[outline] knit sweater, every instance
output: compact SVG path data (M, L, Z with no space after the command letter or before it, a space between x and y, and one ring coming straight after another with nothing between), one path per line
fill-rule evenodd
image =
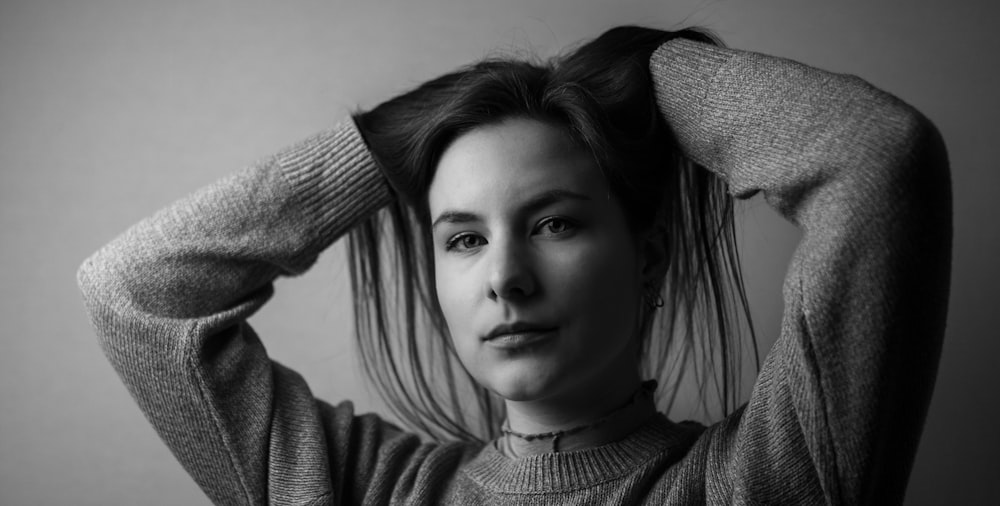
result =
M302 274L342 233L390 201L392 194L353 124L348 121L199 191L135 225L84 262L77 276L104 352L160 436L209 497L218 504L493 504L896 503L902 500L936 374L947 309L951 239L950 183L944 145L932 124L909 105L855 77L828 73L783 59L675 39L656 50L650 63L660 109L687 155L725 180L733 196L744 199L761 191L769 204L803 231L783 284L784 311L780 334L765 359L748 403L713 426L673 423L661 414L621 441L590 449L509 459L490 444L424 442L373 415L355 415L349 402L332 405L314 398L300 374L271 360L247 319L271 297L275 277Z

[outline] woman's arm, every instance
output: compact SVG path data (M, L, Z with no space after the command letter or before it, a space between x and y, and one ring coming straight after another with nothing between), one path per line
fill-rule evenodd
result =
M901 502L934 383L946 316L950 273L951 221L950 183L945 149L936 128L916 110L856 77L829 73L786 60L677 39L660 47L650 60L659 107L688 156L726 180L733 195L744 199L760 191L771 205L804 231L783 284L785 308L780 336L765 361L747 407L709 431L704 443L723 458L708 462L708 487L746 499L882 504Z
M79 270L78 279L104 351L150 421L179 460L214 502L222 504L303 503L327 495L343 498L352 487L363 488L380 438L388 437L373 420L355 419L346 405L336 409L315 401L301 376L269 360L261 343L245 320L270 298L275 277L303 273L320 253L351 226L388 202L391 194L352 123L348 122L201 190L137 224L89 258Z

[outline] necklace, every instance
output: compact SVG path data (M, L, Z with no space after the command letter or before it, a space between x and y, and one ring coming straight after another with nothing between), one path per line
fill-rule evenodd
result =
M559 452L559 443L562 438L583 432L593 430L617 418L642 399L650 399L657 386L657 380L647 380L642 383L630 397L626 403L620 406L593 422L561 430L539 433L526 434L512 430L509 426L509 420L505 420L501 430L505 437L505 451L512 456L514 455L510 442L510 436L528 442L540 440L551 439L551 453Z

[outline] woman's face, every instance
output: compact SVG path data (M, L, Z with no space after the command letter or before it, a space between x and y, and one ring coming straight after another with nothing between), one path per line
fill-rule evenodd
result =
M574 145L562 129L529 119L510 119L498 124L478 128L457 138L443 154L428 193L432 224L438 298L461 361L478 382L508 400L527 401L574 397L610 382L638 377L636 318L643 265L620 205L613 196L597 164L587 152Z

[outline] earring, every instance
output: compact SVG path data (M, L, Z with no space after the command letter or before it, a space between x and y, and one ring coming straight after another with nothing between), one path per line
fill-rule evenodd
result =
M647 285L644 291L643 297L646 304L651 310L664 307L664 301L659 291L651 285Z

